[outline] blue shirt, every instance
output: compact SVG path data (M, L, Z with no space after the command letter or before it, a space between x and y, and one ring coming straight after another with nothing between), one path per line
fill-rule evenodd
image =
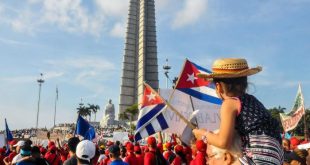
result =
M115 160L111 162L110 165L130 165L128 163L124 162L121 160Z

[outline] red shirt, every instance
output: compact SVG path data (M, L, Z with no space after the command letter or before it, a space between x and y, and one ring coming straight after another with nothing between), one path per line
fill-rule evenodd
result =
M155 152L156 152L155 149L151 149L150 151L145 153L144 160L144 165L156 165L156 161Z
M18 154L14 151L10 153L8 157L8 161L11 162L12 162L13 158Z
M130 165L137 165L138 164L138 160L133 152L128 152L128 154L125 158L124 161Z
M167 161L169 157L171 157L169 156L173 154L173 152L168 150L169 151L164 152L164 157Z
M5 165L5 162L4 164L3 159L6 157L0 154L0 165Z
M182 160L180 156L176 155L176 156L171 165L181 165L182 164Z
M50 165L59 165L60 159L60 158L57 154L53 154L49 152L46 153L44 158L47 160Z
M197 152L197 154L195 158L191 163L191 164L196 165L206 165L206 154L202 152Z
M136 165L144 165L144 157L141 153L141 155L137 155L136 153L136 156L138 164Z
M111 161L109 157L107 157L101 161L99 165L106 165L110 164Z

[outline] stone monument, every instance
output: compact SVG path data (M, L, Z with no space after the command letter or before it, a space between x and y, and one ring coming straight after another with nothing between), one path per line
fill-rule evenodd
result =
M119 124L118 123L115 119L115 111L114 104L113 104L111 99L110 99L108 104L105 107L105 113L101 121L100 122L100 126L103 127L115 125Z
M144 81L156 90L157 90L159 85L158 80L157 48L156 37L155 7L155 3L154 0L130 0L129 12L128 17L126 36L125 43L125 52L123 58L123 64L121 82L120 100L119 107L119 113L124 112L126 108L138 102L138 100L143 93L143 83Z

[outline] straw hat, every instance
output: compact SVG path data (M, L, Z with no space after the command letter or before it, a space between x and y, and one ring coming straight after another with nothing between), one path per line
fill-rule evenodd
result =
M258 66L254 68L249 68L246 60L245 59L235 58L222 58L224 59L219 59L214 62L212 68L212 73L210 74L198 74L198 77L205 78L211 78L209 79L216 78L233 78L249 76L257 73L261 71L262 69L262 67Z

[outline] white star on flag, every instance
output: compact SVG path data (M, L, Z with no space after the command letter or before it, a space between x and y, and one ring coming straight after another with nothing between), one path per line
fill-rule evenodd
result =
M150 95L146 95L148 98L149 103L151 100L155 100L155 96L157 96L155 94L151 92Z
M190 75L191 74L187 74L188 77L186 81L191 81L192 83L193 84L194 84L194 80L198 79L199 78L195 77L194 72Z

